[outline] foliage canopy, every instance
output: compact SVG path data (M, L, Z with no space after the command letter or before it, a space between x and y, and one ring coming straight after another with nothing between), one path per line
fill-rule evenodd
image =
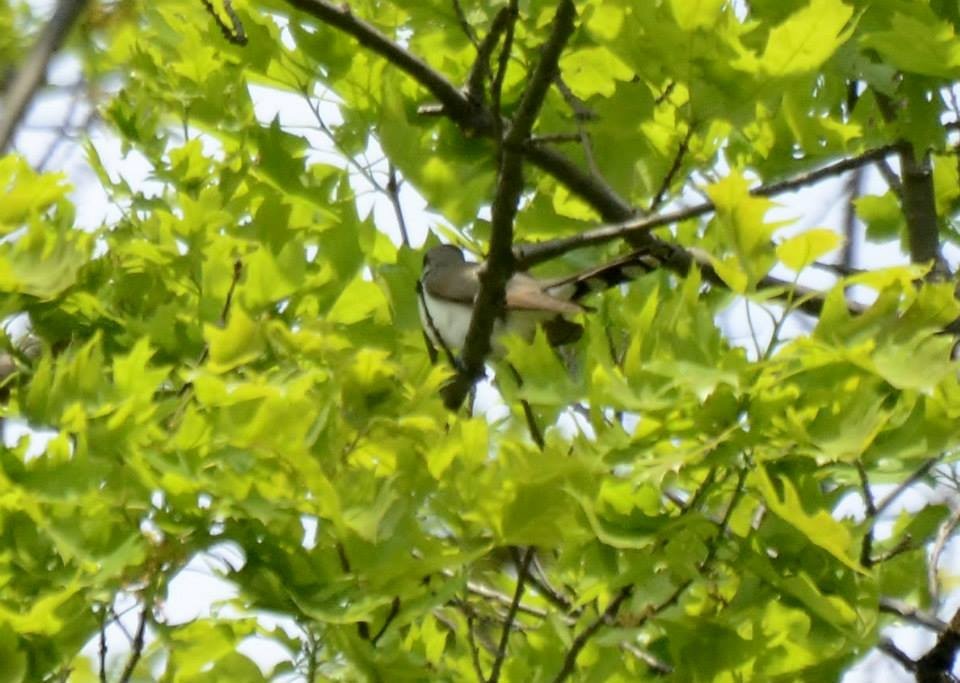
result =
M6 340L18 372L6 374L3 415L54 434L40 455L24 440L0 451L0 680L372 680L636 681L670 673L681 681L834 681L877 644L884 626L938 606L937 558L958 517L933 498L914 513L890 514L904 489L876 485L920 482L957 451L960 392L949 331L960 315L946 254L958 244L957 79L960 75L960 11L956 2L909 0L522 0L358 0L346 8L320 0L172 0L146 4L122 0L87 6L67 43L103 126L149 168L150 183L130 183L89 140L85 157L114 210L96 230L78 230L65 176L36 168L14 152L0 158L0 313L30 319L32 351ZM532 266L536 247L557 246L537 273L563 274L640 248L664 267L592 299L584 338L561 357L544 340L506 342L516 377L497 364L497 405L484 414L446 408L440 391L457 371L424 351L414 292L423 249L391 236L405 219L418 242L426 226L508 266L511 253ZM845 258L821 292L801 284L857 231L818 226L818 207L786 221L771 218L778 194L840 177L856 178L840 194L851 225L860 220L869 242L899 241L911 264L879 268ZM243 559L222 569L237 592L233 608L178 625L163 616L171 582L192 558L226 548ZM0 66L18 67L44 25L33 5L6 3L0 9ZM137 603L132 655L109 653L105 672L79 650L114 622L123 599ZM774 316L773 336L747 348L723 332L724 312L746 300ZM286 656L265 673L237 647L252 634L274 641ZM950 667L931 655L912 663L919 676ZM619 224L581 248L570 248L604 222ZM839 504L861 499L863 515L840 516ZM414 189L431 213L409 212ZM572 12L569 36L557 29L561 12ZM306 125L287 114L295 107L316 117ZM262 614L279 615L285 628L265 626ZM930 654L953 654L943 636Z

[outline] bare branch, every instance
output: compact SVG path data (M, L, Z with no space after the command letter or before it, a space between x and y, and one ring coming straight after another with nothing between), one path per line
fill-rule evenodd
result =
M492 669L487 683L497 683L505 656L511 629L519 607L524 588L524 584L535 549L531 546L526 549L522 559L517 565L517 576L515 592L502 630L501 637Z
M945 631L948 627L948 624L940 619L934 614L919 609L901 600L887 597L881 597L879 603L879 611L897 615L912 623L926 628L938 633Z
M864 503L867 518L875 518L877 514L877 510L872 492L870 488L868 477L862 461L856 460L856 467L861 485L861 491ZM872 564L873 524L871 523L864 534L861 544L860 563L864 568L869 568Z
M106 605L101 605L100 615L99 636L98 661L98 671L100 683L107 683L106 664L107 649L106 636L106 617L107 609Z
M399 597L394 597L391 603L390 609L383 624L376 634L371 639L371 645L375 646L380 639L385 633L390 625L399 613L401 604Z
M902 185L899 177L890 165L886 158L877 160L875 165L887 184L889 188L897 197L902 199Z
M634 237L646 234L656 228L684 221L704 215L714 210L713 202L704 202L697 205L660 215L627 218L567 237L533 244L518 245L515 250L518 268L526 268L554 258L572 250L601 244L621 239L629 240ZM750 191L754 196L771 196L799 189L872 162L876 159L891 154L894 149L890 146L884 146L864 153L858 156L842 160L790 179L756 187ZM532 162L536 157L530 155Z
M628 642L623 642L621 647L639 660L643 662L655 672L659 674L667 675L673 673L673 667L657 658L652 654Z
M878 645L878 649L888 655L899 663L904 668L908 671L913 672L917 671L917 663L896 646L890 638L882 638Z
M53 55L61 46L86 5L88 0L60 0L53 16L41 32L39 38L22 66L16 74L3 98L3 111L0 117L0 153L6 152L14 133L35 93L43 84L48 65Z
M289 4L326 23L347 33L356 39L360 44L385 58L391 63L409 75L428 90L441 104L443 113L450 117L466 130L485 132L491 130L492 120L487 110L476 105L459 89L425 62L386 37L373 25L355 16L347 5L338 6L327 0L287 0Z
M917 683L941 683L951 679L947 677L952 668L956 653L960 645L960 609L958 609L945 630L940 634L936 643L926 654L915 662L915 672Z
M409 236L399 196L399 184L397 178L396 168L390 162L388 173L388 181L385 189L394 211L398 223L398 227L400 231L402 244L408 248L410 244Z
M474 618L473 612L465 607L465 603L461 603L467 622L467 637L471 655L471 660L477 679L478 683L485 683L485 677L482 671L479 656L479 649L477 645L475 637Z
M925 477L935 465L936 465L945 457L943 453L939 455L929 458L925 461L904 481L900 484L877 504L875 517L882 515L886 510L902 493Z
M144 596L143 603L136 631L133 639L131 652L119 679L117 683L129 683L141 656L144 646L145 630L149 615L152 608L152 596Z
M960 506L958 506L949 517L940 527L928 561L928 588L933 606L940 606L940 585L938 572L940 557L948 540L960 523Z
M855 261L857 215L854 209L854 201L861 195L864 177L864 167L857 167L850 176L845 187L846 198L843 225L844 242L841 257L841 265L844 270L851 269Z
M492 208L490 249L485 268L480 276L480 284L462 354L462 364L457 375L444 390L444 404L452 410L458 408L476 379L482 375L484 362L491 348L491 335L495 319L500 315L504 303L505 283L514 270L514 261L512 249L513 224L524 182L521 151L528 138L556 70L560 55L573 30L576 11L572 0L561 0L554 18L552 33L541 51L541 57L530 78L513 120L504 136L501 151L497 186Z
M225 40L232 44L240 46L245 46L248 41L243 25L235 11L230 0L223 0L224 11L231 22L229 27L219 15L210 0L200 0L207 11L213 18L221 32Z
M495 16L489 31L482 41L477 46L477 55L467 79L467 96L477 103L484 103L484 83L490 72L490 58L504 31L508 30L514 16L508 7L502 7Z
M467 19L465 12L459 0L452 0L453 7L459 24L468 39L476 47L479 45L475 34Z
M502 90L513 45L515 25L518 15L518 0L511 0L509 6L502 11L505 35L503 45L500 51L497 68L491 83L491 114L493 121L493 135L498 145L497 152L499 161L503 151L503 141Z
M929 153L923 152L919 159L915 157L913 146L905 141L898 148L901 171L902 197L903 212L906 219L910 257L914 263L934 262L934 266L928 274L928 278L938 278L946 276L949 270L942 258L940 251L939 222L936 211L932 169Z
M696 127L691 123L688 127L687 131L679 145L671 165L664 177L649 206L648 213L655 211L660 205L675 177L682 165L683 159L688 149L689 143Z
M560 683L565 680L573 673L578 655L589 640L603 625L613 620L623 603L630 595L632 591L632 584L622 588L603 612L586 627L573 641L565 656L560 670L554 678L552 683Z

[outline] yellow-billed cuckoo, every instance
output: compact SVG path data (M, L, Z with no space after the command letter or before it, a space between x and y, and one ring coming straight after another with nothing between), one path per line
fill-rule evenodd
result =
M516 333L529 339L533 337L537 325L542 322L550 344L557 345L575 341L582 334L582 327L562 317L591 310L575 301L595 288L594 283L606 288L631 279L625 268L636 265L646 271L652 266L643 256L632 254L615 261L581 272L553 279L538 279L525 272L514 273L506 283L504 317L495 323L494 337L507 331ZM422 325L431 342L436 346L450 350L462 350L469 326L474 302L479 290L479 275L485 264L465 261L462 250L453 245L440 245L430 249L425 255L420 285L419 308Z

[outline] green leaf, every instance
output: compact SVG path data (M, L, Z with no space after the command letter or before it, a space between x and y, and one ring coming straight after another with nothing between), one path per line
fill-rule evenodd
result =
M587 47L565 52L560 61L560 68L566 82L575 95L583 99L588 99L595 95L612 96L616 89L616 81L629 81L634 75L633 71L611 51L603 47Z
M860 40L863 46L875 50L899 70L948 79L955 79L960 71L960 41L957 40L953 26L947 21L938 19L931 11L923 11L907 14L895 11L891 17L888 30L869 32Z
M892 190L882 195L864 195L853 201L857 214L867 225L867 234L869 238L876 240L890 239L896 237L900 232L904 223L902 214L896 194Z
M708 29L714 26L721 14L724 6L724 0L670 0L670 8L676 22L683 30L688 31L699 29Z
M209 347L209 360L208 365L213 372L220 373L226 372L236 367L256 360L262 356L266 348L265 342L260 325L250 318L241 307L235 306L231 309L227 326L222 329L209 324L204 326L204 337Z
M825 229L813 229L792 237L779 244L776 249L777 256L786 266L797 272L801 271L821 257L839 247L841 238L834 230Z
M851 553L853 546L853 539L849 531L844 525L833 518L827 510L819 510L812 514L806 512L797 491L788 479L780 477L777 482L782 490L782 496L777 490L777 486L770 477L766 466L758 466L753 471L747 480L758 488L770 510L795 528L812 544L824 549L845 566L860 574L864 572L858 561Z
M807 6L797 11L770 32L761 61L761 70L772 76L785 76L810 72L820 67L852 34L854 26L848 23L854 10L839 0L811 0Z

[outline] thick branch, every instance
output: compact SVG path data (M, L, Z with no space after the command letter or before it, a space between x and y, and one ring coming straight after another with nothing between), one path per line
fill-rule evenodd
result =
M43 83L48 65L53 55L60 47L82 11L87 4L87 0L60 0L54 15L44 28L22 67L18 71L3 99L3 111L0 117L0 154L6 151L17 127L36 91Z
M420 83L439 100L440 105L420 108L425 113L446 115L470 134L493 136L497 129L492 112L468 97L441 74L378 31L373 25L356 17L346 8L338 8L326 0L288 0L292 5L353 36L362 44L385 58ZM644 249L659 256L666 255L664 266L684 274L696 262L707 280L715 284L724 285L710 266L694 258L690 252L648 234L653 227L705 214L713 210L713 205L706 203L681 212L645 219L649 223L632 227L621 233L610 226L601 226L602 234L589 231L584 235L537 245L537 256L525 254L523 259L538 262L572 249L619 239L627 239L635 249ZM529 135L519 139L525 159L552 176L588 203L609 223L625 222L635 218L637 210L601 179L586 172L556 150L530 142ZM859 156L843 160L799 176L755 189L754 194L767 196L800 188L884 157L894 151L894 147L882 147ZM822 306L822 298L812 291L803 291L800 295L804 300L801 310L816 315ZM759 286L781 287L787 283L763 280Z
M604 194L594 206L602 215L621 215L626 214L626 218L617 218L609 223L578 234L539 243L518 245L515 250L518 268L525 269L573 250L623 239L628 240L647 233L656 228L684 221L710 213L715 208L712 202L705 202L686 208L654 216L633 217L633 211L620 199ZM855 157L847 158L786 180L759 186L751 190L751 194L758 196L773 196L815 184L820 181L869 164L892 153L895 149L891 146L883 146L866 152ZM559 155L541 157L528 152L528 158L536 163L539 157L542 163L537 164L552 173L564 165L558 160L567 161ZM595 193L598 189L586 184L580 188L584 192ZM664 243L651 239L651 243Z
M386 37L373 25L355 16L347 5L338 6L326 0L288 0L289 4L324 22L353 36L360 44L385 58L426 88L443 105L443 113L468 130L484 133L493 125L489 114L482 106L475 105L464 93L425 62Z
M941 633L934 647L916 662L915 672L917 683L942 683L951 679L947 676L952 668L954 659L957 651L960 646L960 609L954 615L949 624L947 629Z
M482 375L485 360L491 349L491 336L495 320L502 315L506 282L515 269L512 249L513 225L523 187L522 148L529 136L550 84L556 74L558 61L564 46L573 32L576 13L572 0L562 0L555 15L551 36L541 51L541 58L532 75L518 107L514 119L505 134L502 145L497 186L492 208L490 249L485 268L479 278L480 284L462 354L460 371L444 391L444 400L447 407L453 410L459 407L476 379Z
M902 143L898 149L900 162L903 211L907 226L908 242L911 260L915 263L934 262L934 266L929 275L936 276L946 274L946 266L941 262L940 250L939 223L936 211L932 169L929 154L924 152L918 160L910 143Z

